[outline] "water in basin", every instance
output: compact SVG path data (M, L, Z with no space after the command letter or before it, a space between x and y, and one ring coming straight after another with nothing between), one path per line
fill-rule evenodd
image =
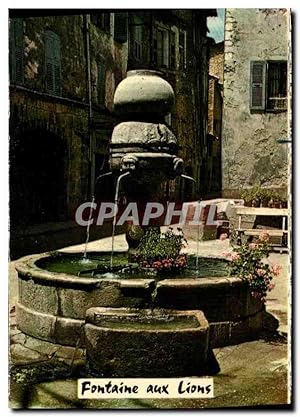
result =
M139 268L138 264L128 263L127 254L123 252L115 254L113 270L110 266L110 253L90 254L84 259L81 254L69 255L64 254L55 256L50 256L37 262L36 265L41 268L51 272L61 273L79 276L82 278L123 279L154 279L159 280L164 279L214 277L228 276L230 271L229 264L227 260L212 258L206 258L202 257L198 258L198 267L196 270L196 260L194 256L188 256L188 267L181 271L176 272L172 271L165 271L161 273L152 268Z

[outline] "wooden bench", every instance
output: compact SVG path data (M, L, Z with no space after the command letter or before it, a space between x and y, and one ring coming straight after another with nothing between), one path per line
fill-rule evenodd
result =
M241 237L243 234L247 236L259 236L262 232L267 233L272 237L281 237L281 252L283 249L288 250L285 246L288 246L288 232L289 232L286 228L286 221L288 214L288 209L272 208L266 208L262 207L258 208L254 207L236 206L236 213L238 216L238 227L237 231L238 235L238 244L241 244ZM242 221L242 216L278 216L282 217L282 229L250 229L241 227ZM277 244L273 246L278 246Z

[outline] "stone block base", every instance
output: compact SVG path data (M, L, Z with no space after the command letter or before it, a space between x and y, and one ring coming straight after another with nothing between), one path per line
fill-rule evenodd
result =
M87 356L87 360L91 373L96 376L117 377L174 377L195 376L208 374L208 348L209 326L204 314L200 311L151 310L95 308L88 309L85 328L85 340Z

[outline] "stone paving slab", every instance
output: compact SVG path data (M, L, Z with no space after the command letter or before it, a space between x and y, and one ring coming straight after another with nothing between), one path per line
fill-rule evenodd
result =
M222 371L214 377L215 398L207 400L170 399L158 400L77 400L77 379L68 379L32 384L27 391L27 408L95 408L116 409L123 408L128 409L143 408L212 408L277 405L288 404L287 371L287 345L283 340L260 340L214 350ZM11 406L17 408L23 405L12 400ZM15 392L15 397L22 398L22 395L17 396Z

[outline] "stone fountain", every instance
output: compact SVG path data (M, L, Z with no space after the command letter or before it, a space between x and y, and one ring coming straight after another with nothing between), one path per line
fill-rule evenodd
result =
M154 277L136 274L132 276L102 273L99 264L109 270L111 254L107 252L87 253L87 263L82 263L82 254L68 254L60 252L53 254L41 254L22 258L17 264L19 287L19 298L17 306L17 322L20 330L36 338L68 346L80 345L86 347L90 373L100 376L184 376L210 374L217 370L216 362L212 360L212 348L240 342L255 338L262 327L263 305L251 297L247 283L240 278L228 276L225 260L215 260L223 265L214 276L201 274L201 264L197 273L187 270L184 276L169 276L159 280ZM128 198L143 201L156 197L164 181L172 179L183 174L183 161L177 156L178 146L177 139L163 119L171 111L175 96L170 85L154 71L129 71L127 78L120 83L116 90L114 100L115 110L121 121L113 130L110 148L110 167L118 176L116 199L120 185ZM113 256L120 267L127 265L127 253L114 251Z

